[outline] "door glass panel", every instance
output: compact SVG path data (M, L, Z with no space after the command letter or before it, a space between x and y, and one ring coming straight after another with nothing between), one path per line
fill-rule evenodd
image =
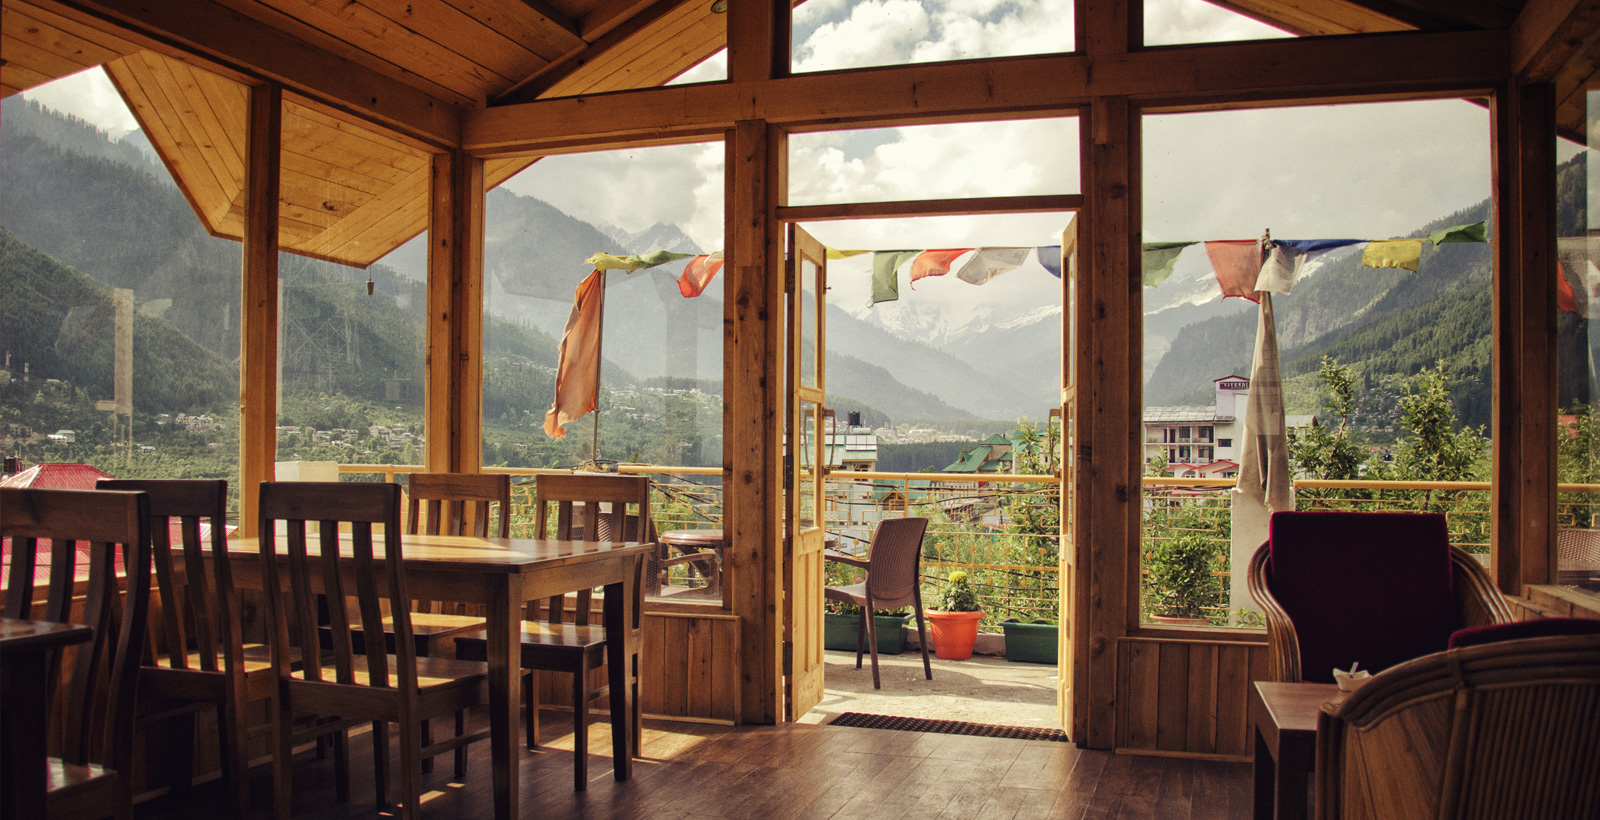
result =
M815 387L818 383L818 371L821 365L816 354L818 337L818 314L816 308L817 282L817 266L812 260L801 258L800 263L798 317L800 336L800 385L804 387Z
M809 529L818 526L816 495L818 472L815 456L819 426L820 406L814 403L802 401L799 406L798 417L798 435L794 452L796 460L796 502L798 506L798 521L800 529Z

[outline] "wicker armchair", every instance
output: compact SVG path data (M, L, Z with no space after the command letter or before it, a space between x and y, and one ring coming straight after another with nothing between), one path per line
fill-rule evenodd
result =
M1513 618L1507 605L1476 559L1449 544L1443 515L1408 513L1280 512L1272 516L1269 540L1253 555L1247 580L1250 593L1264 613L1268 632L1271 681L1332 681L1332 667L1348 668L1356 661L1373 672L1428 653L1445 649L1450 634L1457 629L1509 622Z
M1448 818L1573 820L1600 818L1600 734L1595 732L1595 716L1600 713L1600 634L1513 640L1454 649L1410 661L1379 674L1338 706L1328 705L1318 719L1315 798L1317 818Z

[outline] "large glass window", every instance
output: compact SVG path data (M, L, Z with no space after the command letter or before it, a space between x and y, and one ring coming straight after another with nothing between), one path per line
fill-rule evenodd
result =
M0 403L0 439L11 471L43 464L84 463L118 478L226 478L237 499L240 260L239 243L212 236L103 70L96 68L0 100ZM210 75L196 80L219 94L242 94L244 89ZM224 109L217 123L242 134L241 121Z
M658 532L721 527L723 305L722 300L723 144L712 143L545 157L488 194L485 263L483 466L525 474L544 469L622 471L650 474L655 493L652 512ZM696 602L717 601L720 591L698 562L677 562L654 577L649 594Z
M1445 513L1453 543L1488 560L1492 324L1489 119L1486 109L1467 100L1432 101L1157 115L1143 117L1144 422L1148 428L1178 423L1181 442L1195 426L1216 447L1146 447L1141 558L1143 613L1212 626L1259 624L1242 575L1265 536L1266 507L1230 493L1258 437L1248 421L1252 391L1279 392L1288 439L1268 469L1286 470L1293 487L1288 499L1261 489L1275 509L1425 510ZM1263 341L1275 346L1280 367L1256 369L1256 350ZM1272 326L1262 321L1270 300Z
M1558 278L1558 422L1556 429L1558 495L1557 506L1557 561L1553 582L1589 596L1600 596L1600 506L1596 492L1600 487L1600 426L1600 382L1596 375L1596 355L1600 350L1600 330L1593 319L1600 317L1600 306L1593 302L1600 252L1594 239L1600 220L1587 211L1588 194L1600 188L1600 169L1589 168L1591 134L1581 132L1600 110L1600 91L1591 90L1582 96L1586 110L1576 117L1566 110L1558 118L1563 134L1557 145L1557 203L1558 263L1552 274Z
M1232 41L1286 38L1292 35L1285 29L1265 21L1242 14L1204 0L1143 0L1144 44L1150 46L1193 44ZM1286 14L1285 22L1294 19Z

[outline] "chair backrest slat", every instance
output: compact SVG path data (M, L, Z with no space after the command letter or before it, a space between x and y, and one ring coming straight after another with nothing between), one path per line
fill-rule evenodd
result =
M553 512L556 539L593 541L612 540L649 540L652 536L649 478L641 475L581 474L541 474L536 477L536 499L535 532L544 537ZM591 609L592 589L577 592L576 618L578 623L587 623ZM554 596L548 600L548 620L552 623L563 622L565 596ZM537 607L529 607L529 619L537 618ZM611 506L602 518L601 504Z
M426 502L426 534L467 535L487 537L491 534L490 520L498 520L493 532L496 537L509 537L510 513L510 476L502 474L474 473L414 473L408 479L408 512L407 533L416 534L422 531L419 527L423 502Z
M166 639L165 666L176 669L189 669L188 653L198 654L199 670L214 672L242 664L241 611L233 588L226 539L227 482L222 480L185 480L103 479L96 484L98 489L142 491L149 495L154 560L161 626L151 632ZM170 533L175 522L179 528L178 555L174 556ZM207 537L201 537L202 518L208 525Z
M263 482L260 493L260 544L267 578L269 612L277 637L272 648L280 676L288 676L291 631L305 658L318 657L321 650L315 601L318 591L325 595L337 683L354 682L355 661L350 631L349 597L354 597L367 648L385 646L383 604L388 603L396 657L392 676L386 653L370 652L365 659L371 685L416 691L415 652L402 566L400 485L302 482ZM321 571L321 589L313 584L306 522L318 522L317 542ZM383 526L383 566L379 568L374 533L375 524ZM324 680L317 663L305 663L302 675L306 680ZM274 545L281 527L285 535L286 561L281 560ZM285 596L277 577L284 570L290 587ZM348 547L350 567L337 556ZM346 587L345 576L355 578L354 591ZM348 535L340 534L341 525L348 526ZM292 631L288 625L291 614L296 625Z
M53 734L61 737L61 756L70 763L96 762L124 771L132 770L133 703L140 657L146 633L150 583L151 547L148 495L139 492L12 489L0 489L0 539L9 539L11 568L5 598L5 617L90 625L95 630L92 641L75 649L72 671L61 669L62 652L50 652L47 686L53 692L66 674L67 707ZM39 543L46 543L49 555L43 618L35 602ZM120 548L125 585L117 581L116 555ZM82 610L74 612L74 597L82 592ZM79 566L80 549L86 551L85 561Z
M880 520L874 533L869 553L869 565L866 581L874 601L885 604L886 608L904 607L918 589L922 546L929 519L918 517Z

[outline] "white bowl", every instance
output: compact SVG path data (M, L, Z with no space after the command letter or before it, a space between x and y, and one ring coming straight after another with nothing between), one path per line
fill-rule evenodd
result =
M1354 673L1344 670L1334 669L1333 674L1337 685L1342 692L1354 692L1367 682L1372 674L1367 670L1360 670Z

